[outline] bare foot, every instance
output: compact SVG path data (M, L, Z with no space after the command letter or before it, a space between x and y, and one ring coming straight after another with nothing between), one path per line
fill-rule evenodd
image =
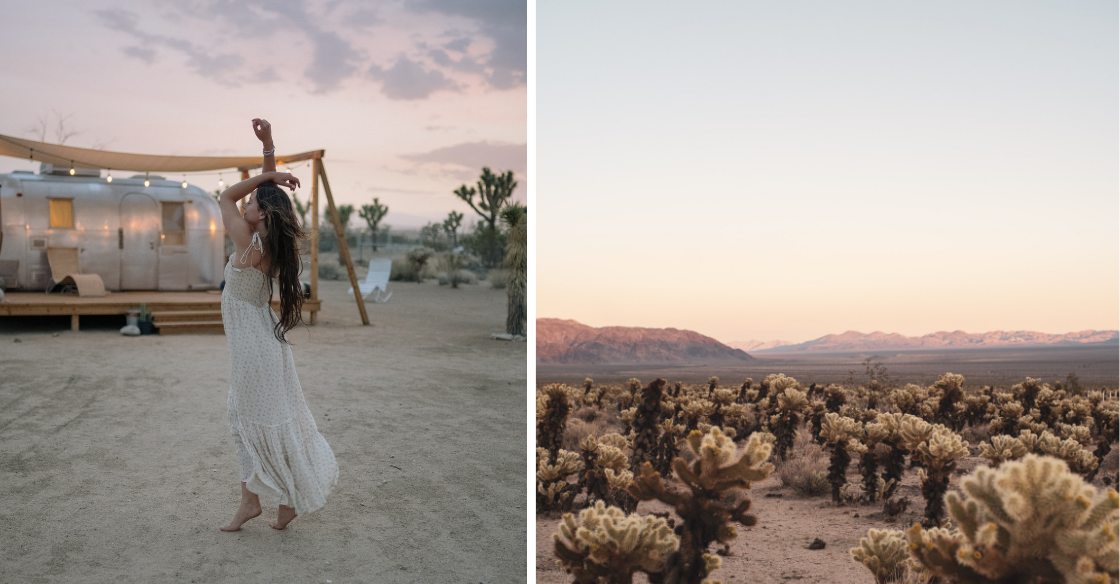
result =
M220 527L220 531L231 532L238 531L245 522L260 515L262 511L259 502L255 503L247 503L243 502L240 506L231 522L227 525Z
M296 516L294 508L282 505L278 507L278 513L276 521L273 522L269 525L274 529L281 530L285 529L286 525L292 521Z

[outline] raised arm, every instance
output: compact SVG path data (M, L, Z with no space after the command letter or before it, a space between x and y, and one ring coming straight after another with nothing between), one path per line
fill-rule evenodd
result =
M268 181L273 181L281 186L293 189L299 186L299 180L291 174L273 171L254 176L233 185L221 193L219 201L223 222L226 232L240 251L247 248L251 242L252 236L252 229L242 216L237 206L237 202L250 194L262 183Z
M264 154L262 173L273 172L276 170L275 157L275 148L271 134L271 125L267 120L256 118L252 120L255 135L262 141Z

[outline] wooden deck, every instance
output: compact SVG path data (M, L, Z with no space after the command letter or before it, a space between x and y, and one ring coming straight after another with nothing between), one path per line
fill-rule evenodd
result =
M150 312L195 311L221 311L221 295L217 291L207 292L165 292L145 291L141 292L111 292L103 297L80 297L76 294L55 294L10 292L5 294L0 304L0 316L57 316L71 315L71 330L78 330L79 315L124 315L128 310L140 308L141 303L145 303ZM316 321L315 315L321 308L321 300L307 299L303 305L304 311L312 314L311 324ZM280 303L275 299L272 303L274 310L280 311Z

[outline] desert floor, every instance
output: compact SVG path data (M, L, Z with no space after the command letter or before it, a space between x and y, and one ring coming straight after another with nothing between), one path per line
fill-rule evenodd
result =
M320 324L288 333L308 406L340 463L340 481L323 509L297 519L283 532L269 528L275 505L234 534L219 531L236 509L240 492L233 446L226 422L229 363L224 335L121 337L122 317L82 317L82 332L69 332L69 319L0 319L0 578L6 582L517 582L526 575L526 343L491 340L490 333L505 331L506 293L485 283L453 289L434 283L389 283L394 296L385 304L366 303L373 326L363 327L346 281L322 281Z
M921 520L924 509L916 471L907 471L894 497L908 497L912 504L900 516L888 522L880 504L833 506L829 495L814 497L799 496L790 488L783 487L775 474L753 485L746 495L752 500L751 511L759 521L753 528L736 525L738 536L730 545L730 555L722 558L722 567L711 576L726 583L750 583L773 584L793 581L842 584L873 584L875 580L869 570L851 558L850 551L871 528L902 530ZM560 518L555 514L539 515L536 521L536 584L558 584L571 582L572 578L555 559L553 534L559 532ZM961 460L949 488L959 491L961 477L987 461L972 455ZM1116 477L1116 445L1093 484L1097 488L1115 488L1115 482L1107 487L1102 480L1105 476ZM680 521L670 507L658 501L638 503L637 514L667 513ZM860 479L853 460L848 475L848 481L858 485ZM826 543L825 549L811 550L807 548L817 537ZM645 575L640 573L634 577L634 582L647 582ZM673 478L674 489L684 491L683 485ZM712 553L723 548L713 544L708 551Z

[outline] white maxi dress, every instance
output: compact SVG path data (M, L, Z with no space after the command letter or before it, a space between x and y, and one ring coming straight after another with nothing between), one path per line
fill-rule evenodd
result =
M273 328L278 319L270 304L266 276L255 267L233 268L232 257L225 269L225 283L221 304L230 362L230 389L227 401L229 427L236 445L240 479L249 491L281 505L293 507L297 515L313 512L325 505L327 497L338 479L338 467L332 450L318 430L301 389L290 348L275 337ZM261 248L259 236L255 232L251 248Z

